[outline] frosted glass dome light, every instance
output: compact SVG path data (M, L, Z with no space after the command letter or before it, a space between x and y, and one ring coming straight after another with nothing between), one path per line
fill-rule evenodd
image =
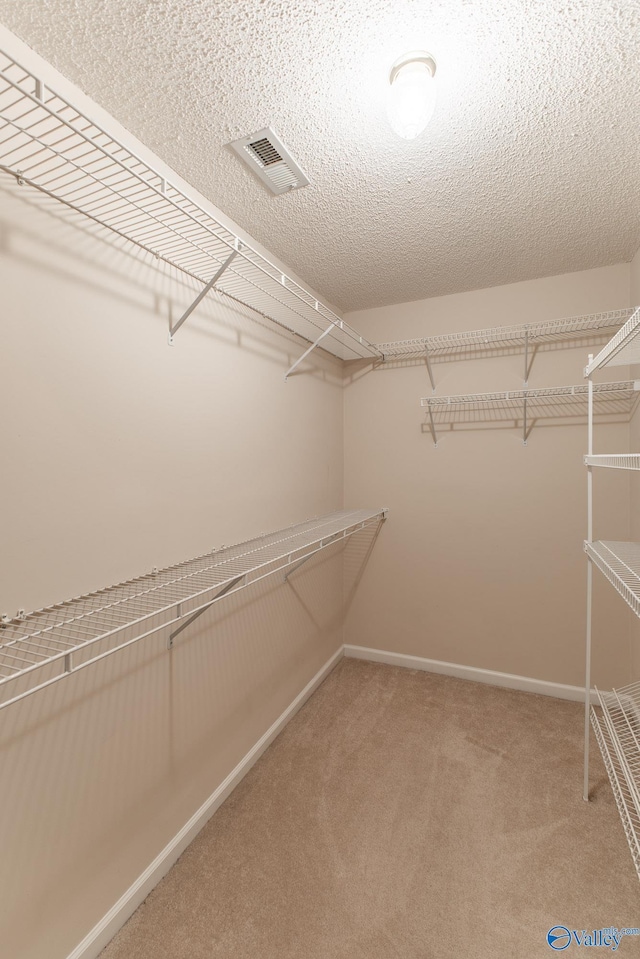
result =
M392 128L400 137L408 140L416 138L426 127L434 111L436 95L435 80L436 65L435 60L429 53L419 51L406 54L396 60L391 68L389 80L390 84L387 107L388 118Z

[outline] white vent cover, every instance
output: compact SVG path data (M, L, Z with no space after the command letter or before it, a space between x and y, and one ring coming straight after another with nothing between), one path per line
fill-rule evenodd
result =
M309 185L309 181L285 146L272 129L266 127L249 136L244 137L229 144L260 180L275 194L280 194Z

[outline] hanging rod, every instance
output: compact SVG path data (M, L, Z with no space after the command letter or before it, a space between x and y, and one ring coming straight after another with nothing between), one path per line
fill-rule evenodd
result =
M234 250L238 254L218 280L216 288L312 343L329 327L322 348L342 359L379 357L378 350L325 304L238 236L166 178L6 53L0 50L0 169L24 186L52 198L207 285Z
M295 566L319 552L385 520L388 510L353 509L340 511L229 547L224 547L188 561L28 614L21 610L14 619L4 615L0 621L0 683L1 709L53 684L110 655L161 631L169 631L167 645L171 648L178 634L214 603L277 573Z
M523 441L526 445L531 426L530 419L551 418L587 414L588 384L573 385L548 388L421 398L421 406L427 410L428 427L434 443L437 447L437 430L436 415L439 422L452 422L451 417L467 413L466 421L470 421L475 413L481 421L490 413L492 420L523 419ZM631 416L637 404L640 380L634 380L593 385L594 399L598 406L597 413L604 414Z

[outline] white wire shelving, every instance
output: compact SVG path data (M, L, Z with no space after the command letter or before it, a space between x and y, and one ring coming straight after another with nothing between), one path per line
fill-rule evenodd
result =
M538 348L545 345L549 347L582 340L588 337L604 338L610 336L623 325L633 313L633 308L570 317L528 324L490 328L375 344L384 361L395 360L424 359L434 392L436 387L431 361L482 355L492 350L513 350L522 348L524 355L524 384L528 381L531 360Z
M4 615L0 629L0 709L18 701L79 671L147 637L162 633L170 649L178 635L215 602L278 573L284 573L286 579L300 566L319 552L366 529L379 526L386 517L387 510L356 509L339 511L230 547L225 547L196 558L26 615L21 610L14 620Z
M426 409L428 420L426 425L436 447L438 427L445 424L480 422L509 422L521 427L525 446L533 424L539 420L567 418L587 415L589 390L586 384L545 388L421 398L421 406ZM640 381L627 381L593 385L593 401L596 406L595 412L602 416L615 416L630 417L638 402Z
M632 312L629 319L596 356L590 358L585 370L585 377L590 377L592 373L607 366L632 365L640 362L640 306Z
M640 682L608 692L597 691L601 715L591 703L591 678L593 571L594 567L603 574L636 615L640 618L640 543L601 540L593 541L593 469L600 467L633 471L640 469L640 453L595 454L593 448L595 403L600 384L593 384L592 374L609 366L631 366L640 361L640 309L636 309L624 325L595 357L589 356L585 372L588 383L588 451L584 459L587 470L587 537L584 546L587 557L587 600L585 662L585 730L583 799L589 800L589 729L593 728L607 771L636 869L640 879Z
M630 771L620 754L617 735L611 732L611 727L604 718L599 717L595 707L591 707L590 718L604 762L637 873L640 879L640 813L636 802L638 781L629 775ZM629 784L629 777L634 784L633 789Z
M205 294L215 288L311 343L342 359L379 358L379 351L332 310L229 229L187 194L169 182L166 178L9 55L0 50L0 171L24 186L101 226L203 284L199 297L169 329L170 341ZM286 374L290 373L311 350L307 350Z
M636 615L640 617L640 544L631 542L607 541L585 541L585 551L588 556L632 609Z
M586 455L584 458L585 465L593 467L600 467L627 470L640 470L640 454L595 454L593 455Z

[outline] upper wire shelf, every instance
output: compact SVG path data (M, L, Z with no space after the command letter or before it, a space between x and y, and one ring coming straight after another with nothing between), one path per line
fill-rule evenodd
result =
M585 377L590 376L594 371L609 365L632 365L640 362L640 341L638 337L640 330L640 306L632 312L630 317L624 325L592 360L588 364L585 369Z
M532 344L575 339L591 333L605 334L620 327L632 313L632 309L618 310L527 324L459 332L386 343L379 343L375 345L384 358L414 356L423 358L427 352L433 356L441 356L475 348L481 350L492 347L524 346L527 341Z
M128 148L5 53L0 50L0 171L56 200L195 279L208 285L214 279L216 288L313 344L321 338L323 349L342 359L378 357L378 350L335 313L219 221Z
M365 529L379 525L386 518L387 510L354 509L338 511L231 547L225 547L188 561L26 615L21 610L14 620L4 616L0 630L0 708L10 705L144 638L164 630L171 648L175 637L203 612L223 597L282 571L288 576L316 553Z
M421 406L426 409L429 420L427 426L437 446L437 426L444 423L490 421L488 422L506 421L522 423L523 439L526 444L532 423L542 419L582 416L586 414L589 388L587 384L578 385L437 397L425 397L421 399ZM594 407L596 413L602 415L630 417L638 401L640 381L622 381L618 382L593 385Z
M479 356L495 350L514 350L522 348L524 352L524 383L527 384L533 358L540 347L552 348L554 344L559 344L596 338L603 339L615 332L632 315L633 309L618 310L551 320L533 323L459 332L385 343L377 343L376 347L384 361L419 359L425 359L432 387L435 392L436 385L430 360L453 358L461 359L469 355Z

